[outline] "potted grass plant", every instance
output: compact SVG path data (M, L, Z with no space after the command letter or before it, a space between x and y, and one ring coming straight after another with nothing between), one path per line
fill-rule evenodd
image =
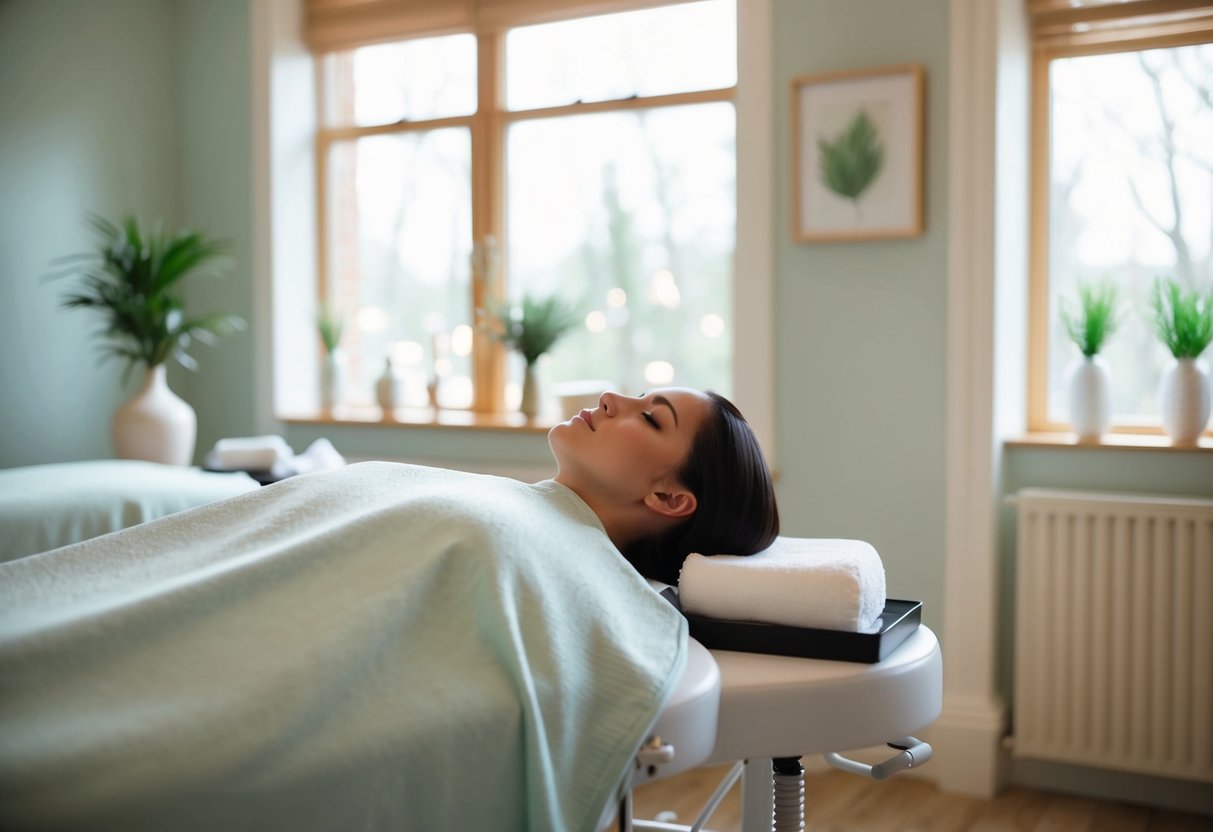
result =
M520 411L531 419L539 414L541 399L536 364L539 358L550 350L577 322L576 312L556 295L540 298L527 293L518 305L494 312L491 316L494 323L493 336L520 354L526 364Z
M126 361L125 379L133 368L142 368L144 375L140 389L112 416L111 431L116 456L179 465L191 464L196 436L196 416L192 407L169 389L164 365L171 359L192 371L199 367L189 351L196 342L212 345L220 338L245 327L243 319L227 313L187 318L181 292L186 278L220 273L230 264L225 244L196 231L165 232L159 223L144 229L134 217L125 217L119 225L95 214L87 219L99 238L96 250L59 259L60 268L50 278L75 277L78 284L63 298L62 307L93 309L103 318L101 361L112 358Z
M320 401L322 409L328 411L342 403L344 395L345 379L345 370L344 359L340 346L344 328L344 318L340 313L326 305L321 307L316 318L317 332L324 350L324 360L321 366L320 377Z
M1158 277L1152 286L1148 301L1149 318L1157 337L1170 352L1174 360L1161 377L1158 392L1158 401L1163 428L1175 444L1194 444L1208 423L1210 412L1210 384L1207 372L1198 360L1213 338L1213 290L1186 289L1175 279Z
M1078 285L1075 298L1061 306L1060 317L1065 333L1082 354L1067 370L1068 407L1071 426L1080 442L1098 442L1109 427L1111 420L1112 379L1107 366L1099 354L1106 341L1117 330L1119 295L1117 286L1108 279L1096 282L1085 282Z

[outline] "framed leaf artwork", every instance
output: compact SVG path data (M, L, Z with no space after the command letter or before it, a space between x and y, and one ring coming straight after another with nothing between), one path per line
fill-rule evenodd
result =
M798 241L833 241L914 237L923 232L922 160L923 156L923 67L917 64L803 76L792 80L793 162L793 237Z

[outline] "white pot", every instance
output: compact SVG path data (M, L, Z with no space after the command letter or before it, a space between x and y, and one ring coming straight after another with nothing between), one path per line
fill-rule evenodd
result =
M540 384L536 367L532 365L528 365L525 370L520 407L520 411L529 418L533 418L539 415L541 400Z
M1089 358L1084 357L1074 362L1067 371L1067 382L1069 417L1072 428L1080 441L1098 441L1107 431L1111 422L1112 402L1112 380L1106 364L1098 355Z
M343 353L340 349L336 349L326 354L321 365L320 392L320 402L322 410L331 410L344 402L345 375L345 366Z
M392 418L394 409L403 406L405 389L404 380L395 370L390 357L385 362L384 370L376 383L376 397L386 419Z
M1165 431L1175 444L1194 444L1208 423L1211 409L1210 382L1204 369L1195 358L1177 359L1163 374L1158 390L1158 402L1162 424Z
M116 457L122 459L137 459L182 466L191 465L195 448L197 421L194 409L168 388L165 368L162 364L147 369L142 386L133 397L115 411L111 425L111 434Z

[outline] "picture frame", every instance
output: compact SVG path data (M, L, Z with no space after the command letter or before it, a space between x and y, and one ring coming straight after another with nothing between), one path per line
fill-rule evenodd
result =
M792 79L793 173L793 239L799 242L822 242L916 237L923 234L924 68L916 63L802 76Z

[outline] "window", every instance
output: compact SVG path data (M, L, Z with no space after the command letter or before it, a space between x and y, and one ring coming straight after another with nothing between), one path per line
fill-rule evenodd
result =
M528 25L428 36L327 51L321 58L320 86L323 120L318 136L322 296L345 315L349 403L369 405L385 359L405 375L409 406L428 404L427 383L435 378L439 406L489 412L516 408L522 381L522 363L490 338L482 325L482 312L533 295L557 294L578 312L578 324L540 364L548 383L594 379L634 392L659 383L731 390L730 304L736 213L736 9L733 0L708 0Z
M1145 314L1149 289L1157 276L1174 277L1190 288L1213 284L1213 14L1204 3L1168 3L1168 15L1142 14L1159 11L1158 4L1143 2L1069 4L1051 0L1029 0L1035 46L1033 158L1033 237L1029 425L1032 430L1067 430L1065 371L1080 353L1065 335L1059 310L1074 298L1079 283L1108 280L1117 286L1121 300L1120 326L1102 352L1113 374L1113 429L1123 432L1159 432L1156 387L1170 356L1154 335Z

